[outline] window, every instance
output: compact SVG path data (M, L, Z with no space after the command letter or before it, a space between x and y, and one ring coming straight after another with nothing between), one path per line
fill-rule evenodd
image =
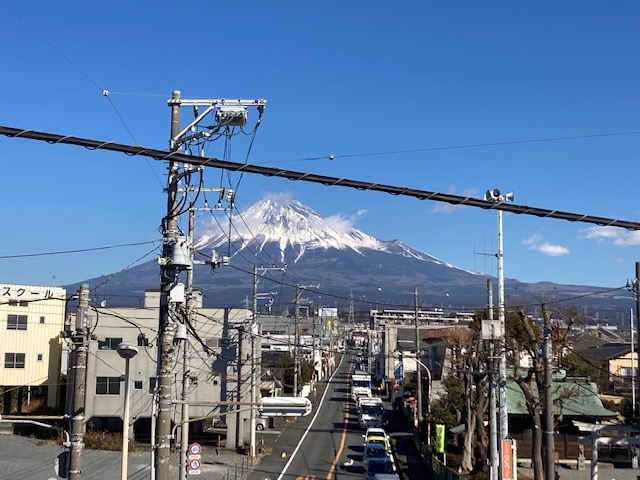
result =
M149 380L149 393L152 394L155 392L157 385L157 378L155 377L150 377Z
M630 377L634 376L635 372L635 368L625 367L620 367L620 372L619 374L624 377Z
M118 345L122 342L122 338L121 337L119 338L107 338L104 340L99 340L98 343L98 349L101 350L116 350Z
M15 300L9 300L8 304L9 306L13 306L28 307L29 304L28 301L20 300L21 301Z
M143 382L141 381L134 381L134 389L137 390L142 390L143 386Z
M96 377L96 395L119 395L120 391L120 377Z
M5 368L18 369L25 369L25 353L5 353Z
M41 362L42 360L43 362L43 354L37 354L37 361Z
M8 314L7 319L7 330L27 330L27 315Z
M39 321L40 324L44 324L45 322L45 316L40 316Z

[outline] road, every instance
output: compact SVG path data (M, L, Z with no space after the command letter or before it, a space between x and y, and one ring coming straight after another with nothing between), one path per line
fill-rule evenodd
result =
M314 404L314 412L308 417L299 418L287 426L273 443L265 444L270 454L262 459L249 474L248 480L270 480L361 479L363 475L362 462L363 440L362 436L364 431L359 428L355 406L349 395L349 380L353 365L351 355L344 355L334 374L319 393L320 397ZM416 480L425 478L420 463L403 418L398 414L392 414L387 430L390 434L396 453L395 457L401 478L405 480Z

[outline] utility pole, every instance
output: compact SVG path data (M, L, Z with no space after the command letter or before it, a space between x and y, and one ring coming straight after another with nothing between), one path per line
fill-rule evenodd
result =
M180 449L180 480L186 480L188 471L189 418L189 392L191 380L190 366L189 362L190 354L190 347L187 323L193 321L192 315L193 303L193 268L188 268L186 275L186 304L184 324L183 355L182 388L181 422ZM193 206L189 209L188 232L188 242L190 254L193 255L194 231L194 218L195 212Z
M179 212L177 198L180 180L189 177L190 170L179 175L179 165L172 154L179 152L184 146L193 142L200 144L212 138L217 138L215 134L233 127L245 127L247 118L247 106L257 106L261 118L266 104L266 100L182 99L180 91L175 90L167 104L171 107L171 123L169 149L170 153L165 158L169 161L167 184L167 212L162 221L163 247L162 258L160 259L161 277L157 360L157 415L155 425L155 437L154 474L156 480L169 480L169 464L171 441L172 391L172 372L175 351L173 346L176 324L177 303L185 303L183 286L178 283L178 276L181 270L192 268L193 262L189 251L190 247L185 237L178 236L178 220ZM193 107L194 118L184 129L180 129L180 107ZM215 111L215 120L201 130L197 125ZM232 200L234 191L228 189L227 198ZM212 267L217 263L217 259L212 259ZM199 112L198 107L205 107L203 112Z
M250 326L251 342L251 371L250 375L251 381L251 403L255 404L259 401L258 397L260 392L256 390L256 377L261 371L261 352L256 352L255 345L255 337L259 334L258 319L258 309L257 302L259 298L272 298L275 292L259 294L258 291L259 273L263 273L272 270L277 270L284 271L286 268L274 267L258 267L254 265L253 270L252 314L252 325ZM250 411L250 459L253 464L256 454L256 439L255 435L256 425L256 410L254 405Z
M633 307L630 310L630 324L631 346L631 367L632 389L632 418L636 419L636 380L635 373L636 369L635 362L635 356L634 333L634 328L633 324L634 320L634 316Z
M421 429L422 426L423 418L422 409L423 411L422 394L421 363L419 330L419 317L418 296L418 292L417 288L414 288L414 303L415 325L415 343L417 363L416 362L417 380L417 404L418 424Z
M293 396L298 397L299 364L299 299L301 286L297 284L296 289L295 300L294 323L294 368L293 391Z
M498 475L499 459L498 450L497 412L495 374L495 366L494 362L495 354L495 344L493 331L488 342L489 347L487 359L488 363L489 381L489 441L490 463L490 480L498 480ZM487 317L489 321L493 324L493 288L491 279L487 279L487 302L488 306Z
M171 290L176 286L179 271L180 263L173 261L176 257L177 237L177 223L178 217L177 198L179 178L178 173L178 162L169 156L169 161L167 185L167 212L162 221L163 239L163 252L161 260L161 279L159 321L158 362L157 368L158 386L158 411L156 423L156 439L155 472L157 480L169 480L169 464L171 441L171 431L172 369L174 357L173 338L175 331L175 303L170 301ZM180 130L180 91L174 91L170 103L171 109L170 152L177 152L180 146L175 142Z
M242 347L244 340L245 326L242 325L237 328L238 332L238 344L237 367L237 391L236 400L238 404L236 408L235 420L236 422L236 449L242 447L241 438L241 426L240 422L241 418L240 411L243 408L239 405L242 401L242 397L241 393L243 380L243 351Z
M74 382L74 387L71 436L70 441L69 480L81 480L82 462L85 413L87 360L89 337L89 311L88 307L89 293L89 284L82 284L79 293L79 302L76 315L76 328L71 337L74 346L73 363L72 369Z
M554 436L553 387L552 373L553 367L553 355L550 316L552 315L543 307L544 323L544 348L543 346L545 372L544 393L545 404L544 415L544 424L545 442L544 447L545 456L544 460L545 468L545 480L554 480L555 453Z
M353 326L355 322L354 317L354 300L353 293L354 292L350 291L349 298L349 305L348 318L347 323L349 327Z
M500 439L507 439L509 434L508 425L507 397L506 384L507 380L506 375L506 357L505 334L506 330L504 288L503 253L502 210L498 210L498 250L497 254L498 296L498 317L500 325L500 336L501 340L499 369L500 379L499 389L500 409ZM514 194L511 192L503 195L498 189L487 190L484 199L498 205L514 199Z
M257 306L258 294L257 290L258 282L258 271L257 266L253 265L253 289L252 316L251 339L251 402L256 403L257 401L255 387L256 381L255 342L254 326L257 330ZM256 440L255 432L256 428L256 413L255 406L252 406L250 412L250 461L252 465L255 460L256 452L255 444Z
M505 341L506 327L504 295L503 247L502 220L502 211L498 210L498 251L497 255L498 273L498 314L500 326L500 344L499 377L500 383L499 387L500 409L500 439L507 439L509 434L508 425L507 396L506 389L506 362Z
M640 291L639 287L640 283L640 262L636 262L635 267L635 274L634 291L636 303L636 342L638 342L636 345L636 352L638 352L638 363L636 366L636 375L640 375ZM636 386L640 386L640 378L636 378ZM637 406L635 411L638 411ZM639 398L636 396L636 400Z
M299 313L299 307L301 291L311 287L308 285L297 284L296 288L295 301L295 314L294 318L295 322L295 334L294 357L294 397L298 397L298 388L300 368L300 352L299 347L300 341L299 320L300 322ZM319 285L316 285L315 288L319 288Z

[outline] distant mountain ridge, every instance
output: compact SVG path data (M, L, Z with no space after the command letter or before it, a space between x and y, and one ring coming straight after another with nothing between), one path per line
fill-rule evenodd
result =
M487 280L493 277L464 270L404 244L399 240L380 240L352 227L349 222L339 216L323 217L302 203L283 195L270 195L232 218L231 222L200 235L194 244L198 259L210 258L212 250L231 258L230 265L212 271L208 265L194 264L194 287L202 289L207 306L240 306L249 304L253 286L253 265L287 266L285 272L268 272L261 276L260 291L278 292L275 305L291 306L297 284L320 285L316 290L304 292L312 303L346 308L351 295L356 309L385 308L413 308L413 292L417 287L421 306L483 309L487 303ZM617 318L620 311L627 311L633 304L630 299L597 287L562 285L545 282L526 284L513 279L505 279L505 305L539 304L541 298L551 299L574 298L590 293L578 305L585 310L597 308L600 316ZM155 260L123 271L109 280L107 304L140 305L145 290L160 288L159 268ZM85 281L91 285L100 285L107 276ZM495 293L498 286L493 278Z

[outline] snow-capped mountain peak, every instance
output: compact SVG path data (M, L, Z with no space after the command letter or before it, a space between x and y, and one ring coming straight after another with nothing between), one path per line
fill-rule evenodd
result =
M231 219L233 226L230 230L230 241L244 240L244 242L255 242L261 245L272 242L278 244L282 252L288 247L301 248L301 254L306 249L322 248L351 249L360 252L362 248L381 249L384 243L350 226L348 221L339 216L323 217L307 206L296 200L284 195L271 195L256 203ZM212 231L202 236L196 243L197 250L206 246L212 247L229 242L228 234L222 233L216 223Z

